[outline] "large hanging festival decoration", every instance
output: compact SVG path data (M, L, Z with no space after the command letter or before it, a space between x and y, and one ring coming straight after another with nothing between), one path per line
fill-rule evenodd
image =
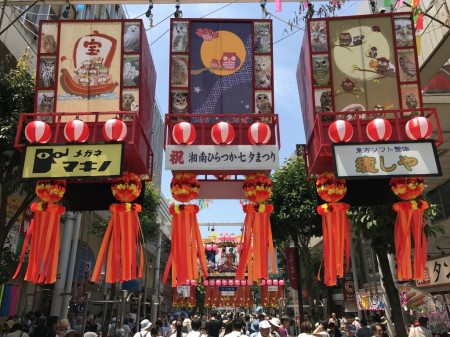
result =
M272 182L264 173L255 173L247 176L244 182L243 186L245 197L253 203L243 205L243 209L246 214L244 225L244 231L240 241L243 245L241 256L236 274L236 279L243 279L247 268L248 282L252 283L253 280L266 279L270 276L267 261L270 261L271 272L275 274L275 264L274 251L270 221L270 215L273 211L273 205L269 204L263 204L272 196Z
M42 202L32 202L31 209L34 216L27 231L25 239L17 268L13 278L17 278L24 260L28 245L30 246L29 253L28 264L24 279L35 284L40 283L53 283L56 281L58 262L58 258L60 243L60 216L66 211L63 206L56 204L64 195L66 190L66 180L39 180L36 184L35 192Z
M337 277L343 277L344 273L344 264L348 269L350 254L350 225L346 213L349 208L349 204L342 202L338 202L345 196L347 189L346 184L344 179L336 179L333 173L327 172L320 175L316 181L316 189L318 194L326 203L318 206L317 211L322 217L323 245L324 283L328 286L332 286L337 284Z
M423 192L425 187L423 178L419 177L404 177L400 178L392 178L390 182L391 190L400 198L404 200L393 205L393 209L397 212L397 217L394 229L394 238L396 251L398 280L403 281L414 279L415 280L422 280L424 277L424 268L427 261L427 243L426 236L423 230L425 223L424 212L429 206L425 200L413 200L420 196ZM413 269L411 262L411 234L414 241L414 258Z
M207 272L205 250L199 229L196 215L199 211L199 206L190 204L171 204L169 211L172 216L171 241L172 242L170 255L163 275L162 282L166 283L170 269L172 269L172 288L186 284L186 280L195 280L198 276L198 269L197 258L199 258L201 268L203 276L207 278ZM188 202L197 197L200 185L194 174L190 173L178 173L173 178L171 182L171 192L174 199L181 202Z
M92 275L92 282L99 282L103 265L106 258L105 279L107 283L123 282L142 277L144 261L144 253L142 243L143 242L138 215L142 209L141 205L137 203L131 203L141 194L142 184L139 178L135 173L129 172L125 172L121 178L113 179L111 189L113 194L121 203L115 203L110 206L110 210L112 214L105 234L100 249Z
M203 284L205 287L205 307L213 308L220 307L251 307L253 303L251 291L251 283L245 280L231 279L228 280L224 279L212 279L210 280L204 280ZM236 289L236 291L228 291L226 287Z

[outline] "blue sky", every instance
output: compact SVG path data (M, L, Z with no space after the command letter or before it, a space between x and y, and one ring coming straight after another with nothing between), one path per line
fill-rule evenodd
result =
M303 35L304 21L299 21L300 32L295 26L291 29L288 23L294 20L299 8L299 2L282 2L282 12L276 12L274 1L266 4L267 11L271 13L273 22L274 62L275 113L279 114L281 139L280 164L294 152L296 144L305 144L305 139L296 78L296 72ZM153 5L153 23L155 27L147 31L147 36L149 41L153 59L155 63L157 74L156 96L163 114L167 113L168 108L169 78L169 36L170 18L175 9L175 0L173 5ZM263 18L259 2L244 4L238 2L226 4L181 4L183 18L235 18L258 19ZM207 209L203 209L198 215L198 222L203 223L208 222L212 223L243 222L245 215L238 200L214 200ZM147 29L149 26L149 22L144 14L149 7L145 5L126 6L130 18L142 18ZM169 184L172 176L171 172L163 169L162 191L166 197L170 198ZM347 3L339 13L340 16L351 15L356 8L357 0ZM217 231L238 233L239 229L222 227ZM321 3L316 3L315 8L319 8ZM207 229L202 228L202 233Z

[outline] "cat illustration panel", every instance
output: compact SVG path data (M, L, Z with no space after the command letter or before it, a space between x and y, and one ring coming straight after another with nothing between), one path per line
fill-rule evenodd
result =
M328 47L327 36L327 26L325 21L311 21L310 24L310 37L311 51L314 52L323 52L327 51Z
M178 114L180 115L188 113L188 91L182 90L173 90L175 91L171 91L170 104L170 113L173 114ZM183 117L179 116L181 117L172 118L172 121L180 121L184 120Z
M56 59L53 57L43 57L40 59L39 70L39 87L44 88L53 88L55 85L55 75Z
M414 38L413 31L413 24L410 18L408 17L404 17L406 18L398 18L394 19L394 25L396 41L397 47L412 47L414 42L413 39Z
M124 51L125 52L138 52L140 49L140 26L139 22L135 22L137 23L128 23L124 25L123 45Z
M258 53L270 53L271 51L271 30L270 23L264 22L265 23L257 22L256 22L254 26L254 44L255 52Z
M329 60L327 55L313 55L312 59L313 77L313 81L315 86L326 86L330 84L330 71Z
M136 114L140 113L139 112L139 91L137 90L125 90L122 92L121 101L121 110L124 111L128 111L133 112ZM122 116L123 120L132 120L133 118L133 114L126 114Z
M125 86L138 86L139 84L139 57L138 55L135 55L131 56L125 56L123 60L122 81L122 85Z
M255 91L255 98L256 114L273 114L272 96L272 92L270 91L264 91L260 90L262 91ZM271 123L272 122L272 118L266 117L262 117L259 119L263 122L267 123Z
M57 52L57 43L58 29L58 25L53 23L45 23L47 24L42 24L41 28L40 43L40 53L49 54L53 54Z
M37 97L37 112L45 114L48 114L54 112L54 92L52 91L39 91ZM48 115L46 116L40 116L36 119L46 122L52 122L52 117Z
M189 30L188 32L189 27L188 22L184 21L173 21L172 26L172 52L187 52L188 50L188 42Z
M188 60L187 56L175 56L177 57L172 57L171 72L171 82L172 86L177 87L186 87L188 84L188 73L189 75L188 66Z
M414 50L410 49L398 49L398 62L400 69L399 73L401 82L406 82L417 81L417 65Z
M255 56L255 88L268 88L272 87L272 64L270 56Z
M420 102L421 98L419 90L417 85L401 85L402 108L405 109L416 109L421 107ZM419 115L419 111L409 111L411 112L404 113L405 117L410 117Z

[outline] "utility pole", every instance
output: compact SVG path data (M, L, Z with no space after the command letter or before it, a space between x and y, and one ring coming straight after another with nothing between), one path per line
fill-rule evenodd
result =
M296 236L294 242L294 246L296 250L296 258L297 280L297 294L298 298L299 316L300 324L303 318L303 300L302 287L301 268L300 247L298 237L299 239L299 232L297 228L296 232Z

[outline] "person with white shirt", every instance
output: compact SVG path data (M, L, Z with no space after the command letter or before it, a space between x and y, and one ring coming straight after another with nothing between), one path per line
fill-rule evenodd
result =
M236 318L232 320L232 323L233 331L225 335L224 337L238 337L242 335L242 330L244 326L245 323L244 322L240 317L236 317Z
M150 337L151 335L150 331L152 326L152 323L147 319L145 319L140 323L141 329L139 332L135 333L133 337Z
M259 331L257 337L269 337L271 333L271 325L268 320L261 320L259 324Z
M200 329L202 325L202 324L201 320L196 318L191 321L190 324L191 331L185 336L188 337L199 337L201 336L201 332Z

